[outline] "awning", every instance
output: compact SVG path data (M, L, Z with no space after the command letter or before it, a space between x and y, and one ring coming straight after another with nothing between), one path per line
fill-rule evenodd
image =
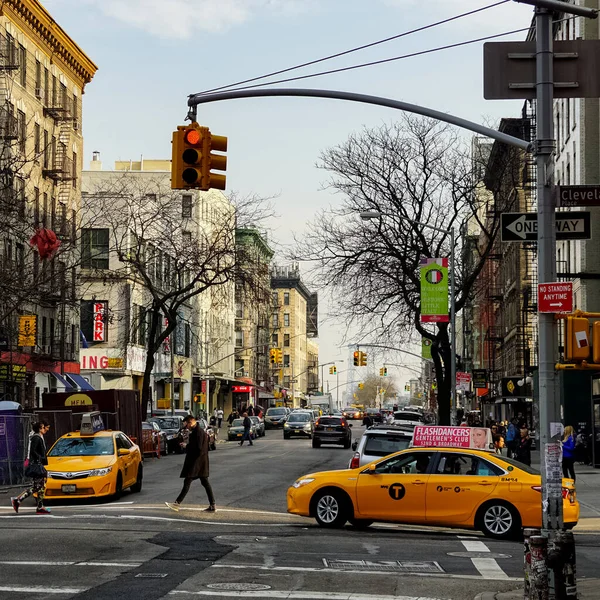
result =
M65 374L67 381L73 382L77 388L81 391L94 391L93 387L85 378L80 375L76 374Z
M66 391L74 391L77 389L70 383L59 373L52 372L50 375L56 379L58 383L57 388L59 387L63 387Z

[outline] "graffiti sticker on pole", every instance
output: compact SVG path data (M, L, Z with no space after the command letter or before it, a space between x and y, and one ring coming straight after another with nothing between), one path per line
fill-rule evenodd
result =
M448 258L423 258L420 262L421 304L421 314L420 318L421 322L449 322L448 303Z

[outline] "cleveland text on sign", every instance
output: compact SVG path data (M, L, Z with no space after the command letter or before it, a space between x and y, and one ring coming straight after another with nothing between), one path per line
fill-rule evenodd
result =
M538 284L538 312L543 313L572 312L573 308L573 286L572 282L556 282L548 283Z
M594 185L569 185L565 186L556 186L557 194L557 207L593 206L600 206L600 186Z
M501 218L501 240L505 242L514 241L537 241L537 213L502 213ZM556 240L581 239L591 239L591 220L589 211L574 211L570 212L560 212L555 214L556 224Z

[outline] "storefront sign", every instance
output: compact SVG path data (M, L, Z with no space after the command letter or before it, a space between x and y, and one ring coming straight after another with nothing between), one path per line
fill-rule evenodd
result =
M465 427L425 426L417 426L414 431L413 446L428 447L450 447L489 450L487 449L493 448L491 430L487 428Z
M487 369L473 369L473 378L472 376L473 384L474 389L480 389L487 388Z
M107 302L102 301L100 302L94 302L93 307L93 342L106 342L106 324Z
M19 383L25 380L26 371L26 367L23 365L16 365L2 364L0 367L0 381L10 381Z
M458 390L465 391L469 391L470 389L471 378L471 374L466 372L456 372L456 386Z
M252 386L244 385L233 385L232 388L232 392L237 393L248 393L252 391Z
M37 337L37 315L23 315L19 317L19 325L18 346L25 347L33 347L36 345Z
M80 361L81 369L88 370L121 369L124 367L124 359L120 356L110 356L106 350L82 349L80 351ZM119 351L115 349L115 354Z
M421 322L449 322L448 303L448 258L422 258L420 264L421 300Z
M76 393L68 396L65 402L65 406L91 406L93 403L91 398L86 394L80 393Z

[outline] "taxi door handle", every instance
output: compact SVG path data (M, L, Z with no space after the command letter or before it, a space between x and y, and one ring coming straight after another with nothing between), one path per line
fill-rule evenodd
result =
M420 480L416 480L411 482L414 485L422 485L426 482Z
M483 486L488 486L492 485L492 483L484 480L484 481L479 482L478 485Z

